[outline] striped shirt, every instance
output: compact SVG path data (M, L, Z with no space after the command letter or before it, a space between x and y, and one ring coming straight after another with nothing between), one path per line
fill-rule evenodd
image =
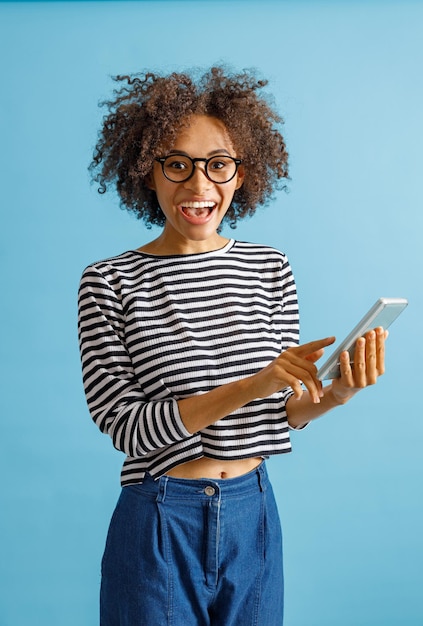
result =
M299 332L298 308L295 282L286 256L274 248L231 240L224 248L216 251L189 255L155 256L133 250L91 265L83 272L79 293L79 335L85 393L91 416L102 432L110 434L115 447L127 455L121 474L121 485L140 483L147 471L156 479L178 464L203 457L221 460L234 460L287 452L291 449L285 404L292 391L289 387L264 399L257 399L194 434L187 431L178 410L178 399L204 393L216 387L256 373L267 365L285 349L298 344Z

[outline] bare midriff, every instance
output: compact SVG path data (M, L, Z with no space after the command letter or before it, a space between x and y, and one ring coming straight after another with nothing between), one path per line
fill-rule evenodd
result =
M169 476L188 479L199 479L203 478L216 479L226 479L235 478L251 471L260 465L263 459L260 457L255 457L241 460L223 461L203 457L199 459L178 465L166 473Z

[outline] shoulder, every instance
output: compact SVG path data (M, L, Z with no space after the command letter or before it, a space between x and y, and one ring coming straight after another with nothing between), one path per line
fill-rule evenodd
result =
M273 261L282 262L282 264L287 263L287 257L285 253L271 246L258 243L245 242L236 240L232 249L233 253L241 255L247 259L249 258L258 262L263 261Z
M134 250L130 250L114 256L90 263L83 271L83 278L87 276L103 276L106 280L113 276L126 275L124 274L132 273L138 267L144 264L144 257Z

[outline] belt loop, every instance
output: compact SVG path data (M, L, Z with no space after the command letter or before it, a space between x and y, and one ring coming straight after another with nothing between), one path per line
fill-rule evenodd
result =
M164 502L166 497L166 490L167 486L168 478L167 476L163 476L159 478L158 493L156 499L157 502Z
M266 476L264 467L264 463L260 463L262 464L257 468L257 472L259 485L260 491L263 492L267 489L265 484L266 480Z

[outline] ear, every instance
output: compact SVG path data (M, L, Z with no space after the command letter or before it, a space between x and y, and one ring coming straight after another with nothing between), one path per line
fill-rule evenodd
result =
M236 190L240 188L242 185L244 181L245 175L245 168L242 164L240 165L239 166L237 172L237 179Z
M145 178L145 183L147 187L151 190L156 191L156 186L155 184L153 172L150 172Z

